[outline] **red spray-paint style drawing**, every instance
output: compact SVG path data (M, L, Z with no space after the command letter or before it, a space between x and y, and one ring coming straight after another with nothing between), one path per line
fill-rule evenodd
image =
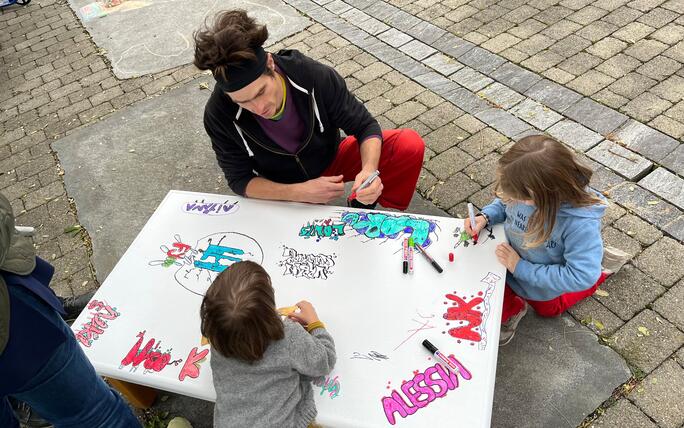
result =
M83 324L82 329L75 333L75 337L83 346L88 347L104 333L108 326L108 322L115 319L121 315L116 309L101 301L93 300L88 304L87 309L91 310L90 315L92 316L89 322Z
M137 334L138 339L136 342L121 362L120 369L131 364L131 371L136 371L141 362L145 370L143 374L153 371L158 372L170 365L176 366L183 361L180 359L171 361L171 349L160 352L161 341L157 342L155 346L156 339L151 338L141 350L141 347L146 331L142 331Z
M205 361L206 357L209 353L209 349L205 349L197 353L198 347L191 348L191 350L180 372L178 377L179 381L183 381L187 377L194 378L198 378L200 374L200 364Z
M467 302L463 299L453 294L447 294L446 298L453 301L452 307L447 308L446 313L442 316L447 320L453 320L466 322L467 324L449 329L449 334L453 337L475 342L479 342L481 338L480 334L476 329L482 323L482 313L477 310L483 301L482 297L476 297Z
M458 367L458 373L447 371L442 364L438 363L429 367L423 372L414 372L413 378L408 381L402 381L400 391L393 390L389 396L384 396L381 401L387 421L394 426L396 422L396 412L402 418L412 415L438 398L444 397L448 392L459 387L459 375L465 380L471 380L472 374L453 355L449 355L449 359Z

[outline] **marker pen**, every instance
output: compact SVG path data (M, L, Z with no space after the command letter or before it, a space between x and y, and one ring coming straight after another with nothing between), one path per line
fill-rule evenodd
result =
M445 356L427 339L422 342L423 346L431 352L438 359L446 366L449 371L456 374L460 374L464 379L468 380L472 378L471 374L458 360L454 359L450 359Z
M411 236L408 240L408 265L409 273L413 275L414 265L414 241L412 237Z
M376 170L376 171L366 178L356 190L356 191L352 192L348 199L351 200L356 199L357 193L359 191L364 189L370 185L379 175L380 174L379 170Z
M402 271L405 275L406 274L408 273L409 265L408 259L409 255L409 247L408 249L409 244L408 239L404 239L403 242L403 252Z
M416 245L415 247L430 263L437 271L438 273L442 273L443 271L442 267L429 255L421 245Z
M472 203L468 203L467 205L468 209L471 228L473 231L476 225L475 217L473 205ZM474 244L476 244L478 239L478 234L474 233L472 237L473 237Z

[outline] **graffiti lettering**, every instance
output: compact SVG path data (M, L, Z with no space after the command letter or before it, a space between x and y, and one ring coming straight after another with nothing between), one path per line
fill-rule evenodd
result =
M145 370L143 374L153 371L158 372L165 368L166 366L171 365L177 366L183 359L171 361L171 348L163 352L158 351L162 341L157 342L155 346L156 339L150 339L141 350L141 346L144 339L145 331L138 333L136 342L127 354L122 360L119 369L131 365L131 371L136 371L141 362Z
M321 377L316 379L312 382L314 386L320 387L321 389L320 395L322 395L326 392L328 392L331 399L335 398L340 395L341 386L338 380L338 375L333 378L328 376L326 377Z
M482 314L474 309L484 301L481 297L475 297L469 303L453 294L447 294L446 298L453 301L453 306L448 308L443 317L448 320L462 320L468 324L449 329L449 333L452 337L459 338L475 342L479 342L481 338L480 333L473 329L479 327L482 321Z
M312 237L317 238L317 242L322 238L329 238L333 240L338 240L339 237L345 235L344 231L345 223L333 224L331 219L324 220L318 220L301 227L299 235L308 239Z
M87 309L94 310L89 313L92 317L90 321L83 324L82 329L75 334L76 339L85 347L90 347L94 341L100 337L108 326L107 320L111 321L120 316L120 313L114 308L101 301L93 300L88 304Z
M278 263L284 268L283 276L291 275L295 277L303 277L309 279L327 279L329 275L333 273L332 269L335 264L336 255L316 254L308 254L298 253L295 249L284 246L282 255L286 258Z
M209 353L209 349L205 349L198 353L198 347L191 348L191 350L179 374L178 380L183 381L187 377L194 378L198 378L200 373L200 364L205 361L206 357Z
M202 257L194 262L194 266L197 268L210 270L216 272L221 272L227 268L230 264L222 264L220 261L224 259L234 263L243 260L241 258L228 255L228 254L239 255L243 255L244 251L240 249L211 244L204 251ZM210 258L213 258L213 262L204 261Z
M438 363L429 367L422 373L416 373L412 379L402 383L400 390L404 396L394 389L389 396L382 397L381 401L387 420L391 425L395 425L396 421L395 412L403 419L415 413L421 408L425 407L436 399L444 396L450 391L458 388L459 384L458 374L465 380L470 380L473 376L452 354L448 358L458 367L457 373L451 371L447 372L442 365Z
M394 239L401 235L405 234L413 238L416 244L426 248L432 243L431 234L436 234L437 225L435 222L409 216L405 215L399 216L395 216L379 213L350 212L346 212L342 214L341 220L352 227L358 234L363 235L371 239Z
M218 202L206 202L203 200L184 204L182 208L184 212L194 214L210 215L212 216L232 214L238 210L238 200L231 203L227 201L216 203Z

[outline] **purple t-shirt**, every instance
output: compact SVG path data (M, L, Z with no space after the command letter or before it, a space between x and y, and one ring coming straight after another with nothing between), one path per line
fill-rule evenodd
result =
M255 115L257 121L267 136L289 153L296 153L302 143L305 130L304 122L301 119L293 101L292 92L292 88L286 76L276 67L276 72L284 79L286 88L286 95L285 106L283 114L279 120L274 120L268 119Z

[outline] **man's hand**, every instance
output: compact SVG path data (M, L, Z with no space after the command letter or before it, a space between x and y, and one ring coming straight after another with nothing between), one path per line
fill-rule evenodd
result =
M377 201L381 194L383 189L383 185L380 176L376 177L368 187L358 191L357 190L364 180L370 176L376 170L362 170L356 175L351 191L352 193L357 191L355 199L365 205L369 205Z
M344 189L343 174L336 176L324 176L301 183L297 184L296 196L293 200L301 202L324 204L344 194Z
M507 243L502 243L497 246L495 251L498 261L503 264L511 274L513 274L520 259L521 259L517 252Z

